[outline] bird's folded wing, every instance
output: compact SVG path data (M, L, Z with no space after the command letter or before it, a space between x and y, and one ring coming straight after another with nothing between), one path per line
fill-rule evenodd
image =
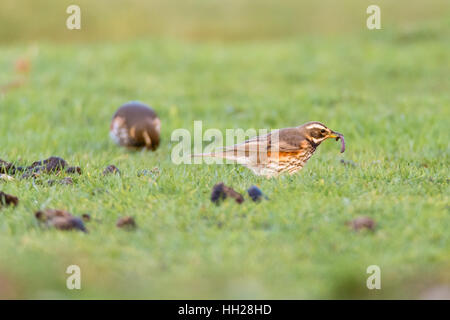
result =
M193 157L205 156L220 157L232 159L252 157L260 157L260 154L271 152L271 153L284 152L296 152L302 149L302 144L306 141L305 137L300 134L299 133L297 128L284 128L286 129L274 130L267 135L257 136L242 143L222 148L208 154L194 154Z
M269 134L261 136L257 136L248 140L247 140L242 143L222 148L218 150L218 152L229 153L237 152L238 153L251 153L266 152L270 148L271 134L270 132Z
M271 135L270 151L275 152L296 152L302 149L303 145L306 140L304 136L299 133L297 128L287 128L279 130Z
M297 128L286 128L279 130L275 130L266 135L254 137L240 144L235 145L224 148L218 152L237 152L250 153L254 152L258 153L263 152L294 152L299 151L302 147L302 143L306 140L304 136L300 135Z

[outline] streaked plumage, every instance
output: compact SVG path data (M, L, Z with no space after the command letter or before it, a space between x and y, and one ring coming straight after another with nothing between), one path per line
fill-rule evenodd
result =
M245 166L251 170L257 175L269 177L274 177L285 172L292 174L302 169L306 163L314 153L319 144L329 138L342 139L342 145L341 152L344 152L345 148L343 135L328 128L324 125L318 122L309 122L298 127L288 128L273 131L266 135L252 138L240 144L227 147L215 153L194 155L194 156L213 157L217 157L234 161Z

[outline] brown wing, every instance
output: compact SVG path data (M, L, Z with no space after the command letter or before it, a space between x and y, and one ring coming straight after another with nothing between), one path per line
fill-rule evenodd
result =
M221 152L242 152L246 153L251 152L261 152L265 151L284 152L295 152L302 149L302 143L305 143L306 139L299 131L298 128L283 128L285 129L275 130L266 135L254 137L242 143L224 148Z
M284 128L286 129L275 130L266 135L254 137L240 144L227 147L208 156L225 158L236 161L242 164L262 164L267 163L269 157L276 157L275 162L284 153L294 153L299 151L304 148L307 141L299 132L297 128Z
M270 140L270 150L274 152L296 152L301 150L304 146L305 142L307 142L306 138L299 132L298 128L285 128L271 133Z

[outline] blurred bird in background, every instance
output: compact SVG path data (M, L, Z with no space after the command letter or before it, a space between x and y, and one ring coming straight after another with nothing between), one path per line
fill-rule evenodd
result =
M144 147L148 150L156 150L160 142L160 131L161 123L155 111L145 104L138 102L129 102L119 108L114 115L110 127L110 137L118 144L130 148L140 148Z

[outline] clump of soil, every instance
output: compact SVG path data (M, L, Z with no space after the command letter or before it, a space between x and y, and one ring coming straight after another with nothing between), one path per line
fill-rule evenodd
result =
M263 198L268 199L263 193L257 186L253 185L247 190L248 194L250 197L254 202L258 202L262 200Z
M46 209L44 210L40 210L35 213L35 216L38 221L45 224L47 227L54 228L61 230L78 230L84 232L88 232L84 225L83 221L79 218L74 216L70 213L68 211L56 209Z
M28 171L24 173L21 177L21 179L36 178L37 178L41 175L40 174L39 172L28 172Z
M12 175L16 173L17 172L21 172L25 170L24 168L19 166L15 166L14 163L8 162L4 160L0 159L0 174L8 174Z
M73 179L69 177L67 177L63 178L60 182L61 184L66 185L73 185Z
M80 167L76 166L77 167L69 167L66 169L66 173L70 174L74 174L76 173L80 175L82 174L82 171Z
M67 177L60 180L48 180L48 185L51 186L55 185L55 183L57 183L63 185L73 185L73 179L71 177Z
M14 174L15 172L15 167L12 163L5 161L1 159L0 160L0 173L5 174Z
M120 176L120 170L114 165L110 165L106 167L103 172L103 175L115 174L119 174Z
M133 217L128 216L120 218L117 222L116 225L118 228L122 228L128 230L132 230L136 228L137 226L137 225Z
M33 162L31 166L26 167L23 171L26 172L22 175L22 179L31 178L29 177L36 178L43 174L58 174L65 170L66 173L76 173L81 174L81 168L77 167L68 167L68 163L63 159L59 157L52 156L50 158Z
M353 230L358 231L362 230L363 229L367 229L372 231L375 229L376 223L374 220L369 217L361 216L363 217L358 217L347 223Z
M57 173L63 170L64 168L68 166L67 162L63 159L59 157L53 157L53 156L47 159L34 162L32 165L27 168L27 171L37 172L48 173Z
M83 221L86 222L87 222L91 221L91 217L90 214L84 213L86 214L82 214L82 217L81 215Z
M19 201L18 197L13 196L0 191L0 208L3 206L8 206L12 205L17 206L19 202Z
M211 195L211 200L212 202L217 204L224 200L228 197L235 199L236 202L240 204L244 201L244 197L239 193L230 187L226 186L223 182L216 184L213 188Z
M18 172L24 172L21 178L23 179L32 178L36 178L43 174L58 174L63 171L69 174L76 174L74 173L82 174L82 171L80 167L68 167L68 163L60 157L51 156L50 158L33 162L30 166L26 167L17 166L13 163L5 161L0 158L0 174L14 174Z

